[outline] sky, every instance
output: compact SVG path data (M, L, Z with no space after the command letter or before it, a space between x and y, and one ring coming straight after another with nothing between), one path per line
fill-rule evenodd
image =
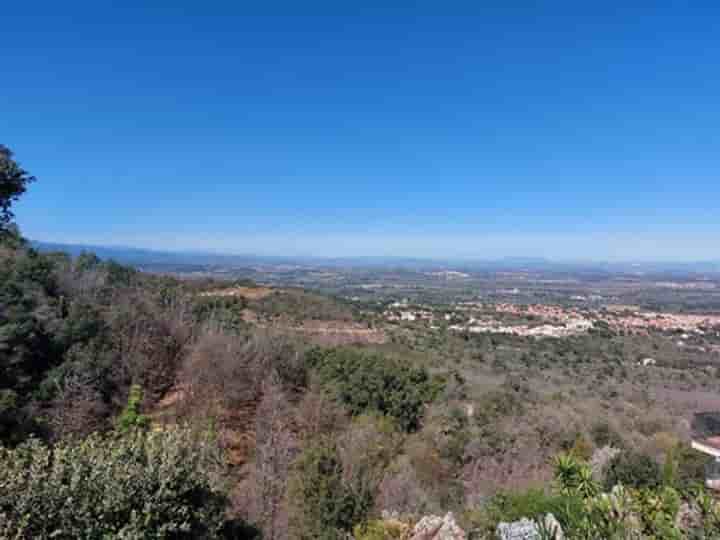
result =
M359 256L363 255L467 258L536 257L563 260L720 260L720 5L716 2L435 2L294 2L70 0L63 2L11 2L3 5L0 83L0 142L14 150L18 161L38 179L15 209L23 234L35 240L268 255Z

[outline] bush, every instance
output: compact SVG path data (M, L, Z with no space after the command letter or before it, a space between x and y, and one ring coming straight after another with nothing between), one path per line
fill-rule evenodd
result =
M141 387L137 385L132 385L130 390L126 407L118 418L117 427L122 432L127 432L133 429L143 429L149 427L149 419L144 415L140 413L140 406L142 402L143 393Z
M646 455L631 451L626 451L620 453L614 458L609 463L605 473L605 487L608 492L617 484L621 484L626 487L639 488L648 488L652 489L656 488L661 484L662 476L660 468L656 462Z
M618 432L606 421L601 421L593 426L591 430L591 435L594 442L597 447L611 446L617 448L622 448L624 445L622 438Z
M390 540L401 539L407 537L409 527L405 524L398 521L388 520L372 520L364 524L359 525L354 528L353 534L356 540Z
M247 327L243 317L243 311L247 306L247 302L244 297L232 296L199 296L195 300L192 310L193 317L197 322L206 323L213 323L223 330L231 332L238 332Z
M673 462L674 466L674 481L675 487L684 492L688 492L693 489L704 485L705 481L705 470L708 464L712 462L712 458L702 453L695 450L685 443L681 443L667 456L667 460Z
M297 460L294 475L290 484L290 499L293 503L291 517L292 537L301 540L344 540L353 527L365 520L372 505L372 494L365 490L355 491L343 481L343 468L335 443L329 440L322 440L304 451Z
M364 353L350 349L332 349L324 350L315 347L307 353L306 359L308 364L316 370L323 385L333 388L339 400L346 405L350 413L354 416L369 412L375 412L393 417L404 431L411 432L419 428L425 403L433 400L442 388L431 380L426 370L413 367L405 363L377 354Z
M185 428L172 429L147 433L138 431L123 437L104 437L93 435L81 442L62 443L50 448L34 438L14 449L0 449L0 538L30 539L35 538L218 538L224 522L225 490L221 480L224 472L222 456L214 440L206 435L201 436Z

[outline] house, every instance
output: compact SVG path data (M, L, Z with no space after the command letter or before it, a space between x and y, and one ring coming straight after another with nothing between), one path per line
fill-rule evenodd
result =
M706 468L705 475L705 483L707 488L713 490L720 491L720 436L716 436L705 439L692 440L692 448L714 458Z
M720 413L709 412L695 414L692 424L693 438L691 444L692 448L704 454L713 458L706 467L705 474L705 479L706 487L720 492Z
M641 362L644 367L655 366L657 362L656 361L654 358L647 357L649 358L644 358Z

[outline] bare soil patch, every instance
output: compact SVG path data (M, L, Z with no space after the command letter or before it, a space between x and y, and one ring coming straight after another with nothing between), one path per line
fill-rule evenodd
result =
M276 291L274 289L266 287L251 287L237 286L239 287L234 287L209 291L200 294L203 296L221 296L226 297L230 296L235 297L243 297L250 300L256 300L264 298Z

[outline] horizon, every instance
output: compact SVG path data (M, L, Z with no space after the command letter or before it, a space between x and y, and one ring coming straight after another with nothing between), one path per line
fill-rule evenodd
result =
M595 265L624 266L665 266L720 265L720 259L696 259L674 260L652 259L567 259L536 256L508 255L491 258L479 256L473 257L444 257L389 255L346 255L342 256L316 255L259 254L254 252L205 250L201 249L174 249L150 248L121 244L106 244L75 242L56 242L37 239L28 239L30 243L45 251L55 248L65 250L86 250L90 252L97 250L137 252L150 255L170 256L275 259L291 261L350 261L379 260L388 261L388 263L406 261L453 265L472 264L487 264L510 263L521 265L526 264L544 264L564 266L591 266Z
M555 261L686 262L718 261L720 166L718 143L720 75L715 66L720 46L714 23L720 15L719 6L590 7L568 2L539 7L513 8L502 5L464 6L454 15L441 14L429 4L343 6L319 2L267 11L222 1L210 8L184 2L163 8L132 0L115 7L82 1L45 6L13 4L4 10L6 41L3 141L38 180L15 208L24 235L47 242L285 257L395 257L438 260L461 259L542 258Z

